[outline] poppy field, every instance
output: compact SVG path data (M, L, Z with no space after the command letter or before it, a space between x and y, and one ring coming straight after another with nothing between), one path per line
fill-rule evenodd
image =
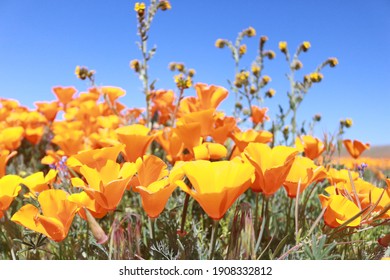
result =
M234 41L216 38L215 47L233 57L235 75L229 78L229 88L196 81L196 71L180 62L172 62L168 67L174 76L175 89L159 89L150 74L150 62L159 52L148 44L150 30L156 15L167 17L172 4L165 0L152 0L148 3L137 2L132 13L137 19L139 58L130 61L129 69L141 82L142 91L134 94L142 95L145 101L143 109L120 101L127 91L119 87L98 85L95 71L85 66L75 66L75 78L90 83L87 89L77 89L72 86L56 86L52 88L53 101L35 101L35 109L29 109L17 100L0 98L0 259L91 260L198 260L216 259L237 260L302 260L313 259L384 260L390 258L390 158L364 157L371 144L344 137L347 130L353 128L353 120L345 117L337 125L337 133L314 137L312 129L322 121L319 114L303 123L298 123L299 107L312 88L323 81L323 69L338 67L338 58L331 57L319 62L316 69L297 79L295 73L305 71L299 56L306 52L310 55L311 44L307 41L292 47L285 41L279 42L279 50L268 50L266 36L257 36L254 27L243 28ZM267 101L279 94L272 87L272 78L264 73L264 68L276 55L284 57L290 72L286 75L290 85L285 97L288 105L273 118L268 115ZM247 53L246 39L259 40L257 54L252 63L241 70L241 58ZM229 112L221 109L221 103L228 98L234 100L234 107Z

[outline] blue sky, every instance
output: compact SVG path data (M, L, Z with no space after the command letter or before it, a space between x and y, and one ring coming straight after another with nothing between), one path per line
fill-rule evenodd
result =
M346 132L345 137L369 142L373 145L390 144L390 70L390 58L389 54L390 38L390 0L367 1L363 0L346 1L330 0L326 1L280 0L269 1L259 0L212 0L185 1L171 0L172 10L164 12L159 12L154 20L149 38L150 46L157 45L157 52L151 63L151 78L157 78L157 88L174 88L173 75L167 67L171 61L181 62L196 70L195 82L201 82L229 87L226 80L233 78L234 63L228 50L214 48L215 40L219 38L234 40L238 32L249 26L256 28L256 37L243 40L249 47L240 67L248 69L256 54L259 36L266 35L269 39L265 48L276 51L276 59L266 62L264 72L273 78L270 86L276 90L276 97L263 104L270 109L269 114L271 118L277 113L277 105L287 106L286 92L289 86L285 76L288 67L283 56L278 50L278 41L287 41L292 53L302 41L311 41L312 48L301 56L304 68L300 71L301 75L313 71L317 65L329 57L337 57L339 61L337 67L323 69L324 81L314 86L304 100L298 114L298 121L311 118L316 113L322 114L322 120L315 130L316 135L336 131L340 118L353 118L354 126ZM133 9L135 1L129 0L83 0L0 0L0 97L17 99L23 104L33 109L33 101L55 100L51 89L54 85L74 86L80 91L84 91L89 87L86 83L75 78L74 69L76 65L84 65L96 70L97 84L118 86L126 90L128 94L121 100L129 107L144 107L144 99L141 93L141 83L129 67L129 60L141 57L137 46L136 17ZM234 99L233 95L220 106L228 113L232 110Z

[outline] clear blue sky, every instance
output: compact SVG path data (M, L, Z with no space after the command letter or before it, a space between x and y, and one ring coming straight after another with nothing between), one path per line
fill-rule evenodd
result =
M339 66L325 69L323 82L314 86L302 104L299 113L299 120L310 118L320 112L323 118L315 131L318 136L324 131L335 132L340 119L348 117L353 119L355 125L347 131L345 137L369 142L374 145L390 144L390 0L323 1L285 0L212 0L185 1L171 0L172 10L158 13L153 24L149 40L150 46L157 45L157 52L151 63L151 78L158 78L157 88L174 88L172 73L166 68L171 61L183 62L198 72L194 81L227 86L226 79L232 79L234 64L227 49L216 49L213 44L217 38L235 39L238 32L251 25L257 30L257 37L243 40L249 48L241 67L249 67L256 54L259 36L266 35L270 38L266 46L276 52L276 59L266 62L264 73L272 77L271 85L277 92L275 98L266 102L271 118L277 111L277 103L286 108L288 84L285 75L288 67L283 56L278 50L278 41L287 41L292 53L302 41L311 41L312 48L301 56L304 67L301 74L314 70L316 66L328 57L338 57ZM129 107L144 106L144 99L141 93L141 83L129 67L129 60L141 57L137 47L136 20L133 0L83 0L0 0L0 97L18 99L23 105L33 108L33 101L55 99L51 91L52 86L74 86L80 91L85 91L88 84L75 78L74 69L76 65L84 65L96 70L96 77L98 85L112 85L124 88L128 94L121 100ZM233 95L221 105L229 113L233 103Z

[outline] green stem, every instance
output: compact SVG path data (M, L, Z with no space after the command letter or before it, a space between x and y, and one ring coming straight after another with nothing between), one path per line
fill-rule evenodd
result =
M150 218L149 216L149 223L150 233L150 237L152 241L152 243L155 243L155 218Z
M180 230L180 234L184 234L185 231L184 230L186 218L190 195L188 194L186 194L186 195L183 207L182 217Z
M218 226L219 224L219 220L213 220L212 234L210 243L211 243L210 249L209 252L209 260L212 260L214 256L215 247L216 243Z
M292 204L292 200L293 199L289 198L289 204L288 208L287 217L286 227L285 229L286 235L288 234L288 230L290 225L291 216L290 218Z
M258 216L259 212L258 208L260 207L258 207L259 201L259 194L257 191L255 194L255 207L254 220L254 224L255 234L257 235L259 225L259 221L257 220L259 220Z

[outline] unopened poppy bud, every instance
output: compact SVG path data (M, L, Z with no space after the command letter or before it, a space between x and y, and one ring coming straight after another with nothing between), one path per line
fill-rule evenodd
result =
M300 47L302 50L302 51L307 52L311 46L310 42L306 41L302 43Z
M130 63L130 68L134 70L137 74L140 70L140 64L138 60L136 58L134 61L133 59Z
M108 237L92 215L86 208L84 208L86 215L87 221L92 233L96 240L98 244L102 244L106 242L108 239Z
M224 48L226 44L224 40L220 39L217 39L215 43L215 46L218 48Z
M160 0L158 7L160 9L163 11L165 11L171 9L171 6L169 1L164 0Z
M287 53L287 42L283 41L279 42L279 48L281 52L286 53Z

